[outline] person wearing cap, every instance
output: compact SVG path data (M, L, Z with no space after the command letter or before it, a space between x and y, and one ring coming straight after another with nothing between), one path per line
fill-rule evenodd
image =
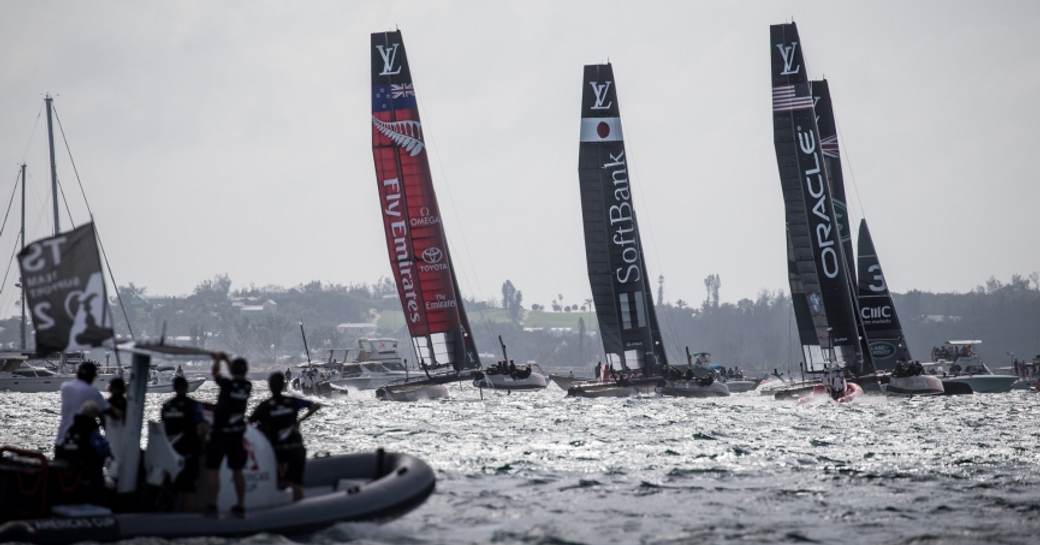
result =
M90 361L84 361L78 366L76 378L62 384L60 389L61 403L61 412L59 425L55 439L55 446L63 444L67 430L72 426L74 417L80 412L85 403L92 402L103 412L109 410L109 405L100 392L93 385L97 372L96 364Z
M259 428L266 436L274 449L278 465L279 487L283 488L287 486L292 489L294 502L303 498L302 484L306 453L302 436L299 430L299 424L311 416L322 406L318 403L282 394L285 386L285 377L281 372L275 372L270 375L268 381L271 397L257 405L248 421L257 423ZM299 415L300 410L307 410L306 414L300 419Z
M104 478L103 469L104 463L112 454L108 441L101 435L98 420L102 413L100 406L94 401L88 401L83 404L80 412L75 415L61 442L56 447L55 460L63 460L71 467L79 470L81 490L84 492L83 497L90 501L96 501L104 491Z
M227 464L232 473L237 500L236 505L232 507L232 515L244 516L245 484L243 469L247 460L247 455L244 445L244 434L246 430L246 417L247 403L253 386L247 378L248 362L239 356L231 361L225 353L218 353L213 356L212 375L220 390L214 412L213 425L205 454L210 496L210 502L206 510L212 513L217 511L216 504L220 488L219 471L222 461L227 457ZM221 361L227 361L231 374L230 378L221 373Z
M174 489L179 495L180 510L187 510L190 506L190 495L195 492L199 473L199 468L203 442L207 427L203 415L202 405L187 395L188 383L184 376L175 376L173 382L174 396L162 405L160 413L165 433L174 450L184 458L184 465L174 482Z

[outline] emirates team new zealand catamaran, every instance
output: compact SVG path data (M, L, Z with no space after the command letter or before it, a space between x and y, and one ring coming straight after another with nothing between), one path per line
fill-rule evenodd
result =
M655 310L636 217L623 138L616 87L610 63L584 66L579 157L579 176L588 272L602 341L607 360L594 380L575 384L569 388L568 395L588 397L616 397L657 390L674 395L729 395L723 383L684 379L669 367Z
M396 400L410 400L447 396L447 382L474 380L480 386L507 389L529 389L538 381L543 389L546 384L544 375L529 368L512 374L483 372L461 296L433 186L412 78L400 30L371 34L372 98L372 139L374 160L389 258L412 343L425 377L388 385L375 391L378 398Z

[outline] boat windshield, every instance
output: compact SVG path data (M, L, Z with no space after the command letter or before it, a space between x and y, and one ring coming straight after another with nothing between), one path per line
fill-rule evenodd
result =
M377 363L362 363L361 365L366 370L373 373L386 373L387 369L381 364Z
M406 371L405 367L402 365L400 361L386 361L381 364L388 370L391 371L397 371L402 372Z

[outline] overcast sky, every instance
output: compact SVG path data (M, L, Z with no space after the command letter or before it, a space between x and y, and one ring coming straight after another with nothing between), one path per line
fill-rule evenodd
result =
M754 295L761 289L787 289L783 207L772 142L768 25L794 18L799 26L810 76L829 78L840 131L853 222L865 213L892 289L968 290L989 278L1040 270L1040 186L1036 169L1040 137L1040 4L1033 2L558 2L383 2L5 2L0 27L0 198L6 203L23 157L30 169L29 236L49 235L47 144L41 108L44 92L53 94L119 284L133 282L159 294L185 294L204 278L227 272L236 285L370 282L389 274L371 154L369 32L401 28L418 92L433 174L463 292L467 297L492 298L507 277L525 292L525 302L546 304L559 292L575 303L588 295L576 170L582 65L609 59L614 65L633 185L651 275L665 275L665 300L702 301L706 274L720 273L724 301ZM77 224L87 217L67 158L58 167ZM0 258L6 266L17 228L9 226L0 239ZM13 309L13 274L0 297L4 309Z

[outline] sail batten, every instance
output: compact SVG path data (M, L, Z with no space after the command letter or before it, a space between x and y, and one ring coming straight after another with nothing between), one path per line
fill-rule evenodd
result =
M814 99L796 26L790 23L770 26L770 33L774 141L785 209L788 249L788 268L792 294L807 371L814 371L830 365L858 366L861 341L856 321L854 301L850 283L852 277L844 251L825 154L832 150L824 139L817 124ZM808 332L810 319L815 335Z
M400 31L373 33L371 39L372 81L372 148L389 258L407 326L420 363L432 368L452 366L456 371L480 366L446 239L428 162L427 149L416 101L415 89Z
M579 177L588 273L602 341L609 363L624 369L642 369L644 373L654 373L667 363L653 301L651 280L646 268L633 198L614 76L611 64L584 66L579 155Z

